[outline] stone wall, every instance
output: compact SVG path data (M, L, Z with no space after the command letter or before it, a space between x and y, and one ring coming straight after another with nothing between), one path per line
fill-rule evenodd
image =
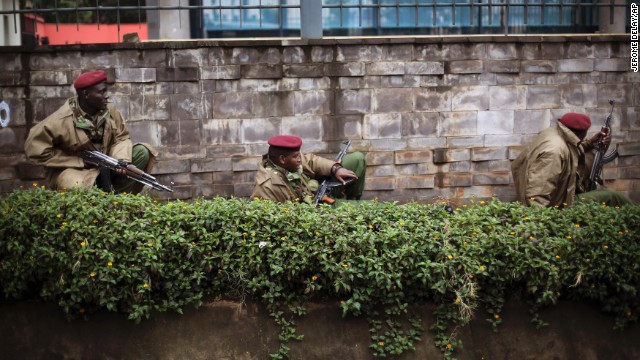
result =
M598 130L609 110L609 98L617 101L613 119L613 144L619 144L620 158L604 167L609 186L640 200L640 172L640 76L630 70L630 45L628 36L606 35L576 36L501 36L326 39L314 41L272 40L202 41L43 47L34 50L1 47L0 99L10 106L10 122L0 132L0 193L42 181L43 169L26 164L22 146L31 126L58 108L66 98L73 96L72 81L84 70L105 69L109 75L111 98L128 121L134 141L146 141L160 150L159 162L153 172L161 183L175 182L174 198L211 197L217 195L249 196L260 156L266 149L266 139L280 133L298 134L304 139L303 150L330 157L338 153L342 139L353 139L352 150L366 153L368 165L365 199L431 201L437 198L460 199L496 196L511 201L514 194L509 164L538 131L555 124L557 118L567 111L587 112Z

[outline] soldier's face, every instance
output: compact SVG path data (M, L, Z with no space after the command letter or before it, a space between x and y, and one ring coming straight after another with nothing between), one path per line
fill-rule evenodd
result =
M290 172L297 172L301 164L301 155L299 151L295 151L297 152L290 153L286 155L280 155L280 166Z
M103 82L86 89L82 90L84 99L84 103L90 107L96 110L101 110L106 109L107 105L109 101L109 97L106 83Z

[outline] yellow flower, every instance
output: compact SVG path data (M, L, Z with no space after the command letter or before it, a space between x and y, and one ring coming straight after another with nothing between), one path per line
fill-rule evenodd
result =
M535 239L534 236L530 236L529 238L530 240L534 240Z
M452 255L448 255L448 259L451 259L449 260L453 259L453 256Z
M36 187L39 185L36 183L31 184L35 187Z
M144 285L143 283L143 288L148 288L149 285L146 283Z
M584 260L586 261L585 262L589 263L590 261L590 259L588 258Z
M95 219L91 222L94 224L98 223L98 221L99 220Z
M525 217L524 220L529 220L529 217Z
M155 220L154 218L153 223L157 223L158 222L156 218Z
M479 267L480 271L483 271L487 268L485 266L481 266Z
M569 235L565 238L570 239L572 239L572 237L573 236Z
M151 243L146 244L149 246L147 247L151 247L154 245Z
M446 346L447 349L451 349L452 347L452 346L449 342Z
M567 203L565 202L564 201L562 205L564 206L567 206Z
M405 222L401 221L400 224L400 226L404 226L405 224Z
M512 231L511 233L510 231L510 235L515 235L515 232Z
M118 202L116 201L115 200L113 204L116 206L118 205Z
M81 247L83 247L87 244L85 243L87 242L83 241L80 243Z
M112 265L113 265L111 261L110 260L107 264L108 267L112 267Z
M459 297L455 299L456 304L457 303L460 303L461 301L461 300Z
M344 304L345 302L346 301L342 300L341 299L340 304Z
M621 231L619 231L618 234L621 235L624 233Z
M495 319L499 319L500 317L500 315L499 314L495 314L494 317Z
M485 201L480 201L480 204L483 205L485 204Z
M57 218L61 218L61 214L57 214L56 216Z
M320 236L320 233L316 231L315 234L316 236Z
M530 197L530 200L533 201L535 200L535 197Z
M576 229L577 228L580 228L580 224L575 224Z
M608 245L604 245L603 247L605 250L608 249Z
M95 273L91 272L90 275L90 277L94 277L95 275Z
M319 278L317 276L312 276L312 281L315 281Z
M555 256L556 259L560 259L560 256L558 255Z
M342 264L343 269L344 268L347 268L348 266L348 264Z
M251 236L254 237L257 235L254 233L252 233Z
M282 242L283 241L286 240L286 237L281 237Z
M371 229L373 229L373 225L371 223L368 227Z
M384 347L384 342L380 342L377 344L381 347Z

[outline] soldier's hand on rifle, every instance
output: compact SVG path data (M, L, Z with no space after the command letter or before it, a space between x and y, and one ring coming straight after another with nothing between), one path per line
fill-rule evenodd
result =
M345 177L347 179L354 178L352 179L356 179L358 178L356 174L352 171L340 166L339 165L335 171L334 176L334 177L344 185L346 185Z
M601 143L606 147L608 147L611 141L611 137L609 133L607 128L603 128L600 132L596 134L590 139L591 143L595 145L596 144Z

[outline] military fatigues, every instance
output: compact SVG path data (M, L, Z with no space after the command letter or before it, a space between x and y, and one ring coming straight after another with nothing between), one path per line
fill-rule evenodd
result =
M575 133L559 122L558 127L545 129L536 136L533 141L516 159L512 164L512 171L518 200L526 205L555 206L563 207L572 204L576 195L584 192L585 186L585 180L589 173L592 160L591 152L595 146L587 139L581 141ZM631 202L628 198L610 189L592 191L579 196L610 203L612 205L620 205Z
M300 170L296 173L291 173L272 163L265 154L259 167L255 186L251 196L281 202L289 201L310 203L318 186L318 180L332 175L330 170L336 162L311 154L303 154ZM365 168L364 155L358 152L345 155L341 164L346 168L355 172L359 179L348 185L346 191L347 198L357 199L361 196L364 186Z
M141 144L133 146L129 136L129 132L121 113L110 103L106 110L101 111L93 117L83 112L77 104L77 98L74 97L65 102L58 110L36 125L31 129L25 144L26 157L34 164L45 166L49 185L55 189L62 189L76 187L88 188L94 185L100 173L98 168L85 169L80 153L85 150L97 150L119 160L129 161L147 173L155 160L156 153L150 146ZM134 188L134 181L123 177L117 177L113 185L117 191L140 191L141 187Z

